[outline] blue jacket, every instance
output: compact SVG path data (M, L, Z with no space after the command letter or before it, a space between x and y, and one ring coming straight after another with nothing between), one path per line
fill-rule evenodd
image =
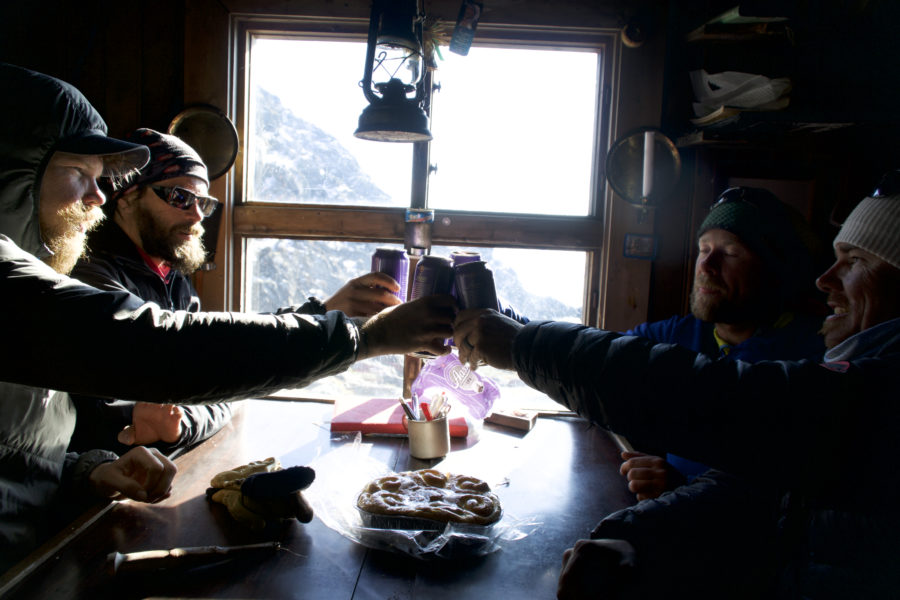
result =
M714 335L714 324L702 321L691 315L638 325L626 334L640 336L656 342L676 344L712 358L721 358L729 360L741 360L752 363L762 360L795 360L820 358L825 350L822 337L818 332L822 323L821 317L804 314L788 313L778 325L761 329L755 334L740 344L720 348ZM707 470L708 466L668 452L665 459L690 481Z

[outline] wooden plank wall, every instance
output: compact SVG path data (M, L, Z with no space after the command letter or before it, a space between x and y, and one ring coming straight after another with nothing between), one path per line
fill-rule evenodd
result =
M211 104L229 112L235 100L229 93L229 22L232 14L251 13L274 15L300 14L367 18L370 0L304 0L164 0L125 2L106 0L65 1L39 0L26 3L0 2L0 59L60 77L80 88L108 122L111 135L123 136L138 126L165 130L172 118L186 106L197 103ZM633 207L608 194L605 201L604 252L601 259L588 267L606 278L599 292L602 311L598 324L615 329L627 328L648 318L651 269L649 262L622 257L623 233L654 232L653 219L637 224ZM648 7L655 11L662 3L652 1L582 0L551 3L537 0L500 0L488 2L481 22L498 24L553 25L577 27L621 27L626 17ZM638 49L624 50L619 96L613 99L620 120L610 131L611 138L634 127L659 124L665 38L657 37ZM195 278L206 309L229 309L233 284L229 238L231 210L225 210L217 253L218 268ZM454 22L459 5L459 0L425 0L427 13ZM214 182L210 193L224 199L229 197L229 175Z

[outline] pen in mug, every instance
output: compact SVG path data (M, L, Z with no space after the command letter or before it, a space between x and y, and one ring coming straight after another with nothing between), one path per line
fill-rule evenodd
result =
M403 398L399 398L399 401L403 409L406 414L408 419L412 420L416 420L416 418L409 406Z

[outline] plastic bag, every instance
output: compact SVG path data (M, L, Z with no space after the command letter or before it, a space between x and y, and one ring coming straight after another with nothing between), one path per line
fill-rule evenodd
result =
M729 71L711 74L702 69L690 72L690 77L697 102L693 104L695 113L699 117L705 116L723 106L758 110L775 109L783 107L776 102L791 91L791 81L787 78L777 78L773 79L757 74Z
M309 466L315 469L317 476L315 483L303 493L316 515L327 527L366 547L403 553L421 559L453 559L483 556L499 550L504 544L527 537L539 524L526 519L518 519L505 512L499 521L488 527L449 523L441 530L369 528L364 525L356 503L359 494L369 481L393 473L385 464L368 456L373 444L361 444L362 436L358 433L351 442L315 459ZM503 503L501 486L491 483L491 487Z
M489 414L495 402L500 396L499 388L494 381L473 371L467 366L462 364L453 352L426 362L418 376L411 386L411 391L414 396L426 401L445 391L451 406L462 406L473 419L482 420Z

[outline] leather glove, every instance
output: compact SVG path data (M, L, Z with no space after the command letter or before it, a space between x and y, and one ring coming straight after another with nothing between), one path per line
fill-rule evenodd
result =
M311 521L313 516L312 509L303 497L301 491L309 486L315 478L315 471L308 467L299 466L283 469L277 460L271 457L261 461L257 461L220 473L213 478L207 496L209 500L225 505L235 520L253 530L264 529L268 521L295 518L305 523Z

